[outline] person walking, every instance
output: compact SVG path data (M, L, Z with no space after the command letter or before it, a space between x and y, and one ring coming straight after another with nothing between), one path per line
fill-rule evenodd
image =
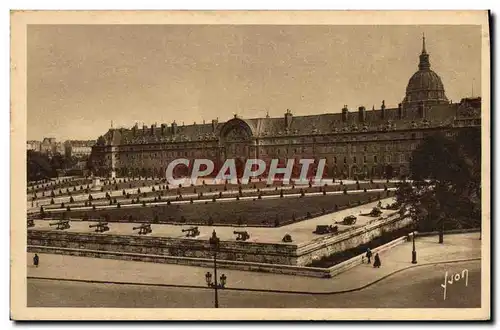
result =
M366 257L368 261L368 262L366 263L371 264L371 261L372 253L370 249L371 248L367 248Z
M39 257L36 253L33 258L33 262L34 266L38 268L39 262Z
M376 268L380 268L381 264L381 261L378 253L376 253L374 258L374 262L373 267Z

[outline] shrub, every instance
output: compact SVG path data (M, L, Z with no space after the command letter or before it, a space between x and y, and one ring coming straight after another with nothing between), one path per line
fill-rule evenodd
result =
M53 205L55 204L53 203L55 203L53 198L52 197L50 204Z
M74 203L74 199L73 196L70 196L70 203Z
M92 205L92 209L95 210L96 210L96 206L94 205Z
M146 206L146 202L144 200L142 203L143 208L144 207Z
M121 208L121 204L119 203L117 203L117 208Z
M65 206L65 204L63 203L61 203L61 208L64 208Z

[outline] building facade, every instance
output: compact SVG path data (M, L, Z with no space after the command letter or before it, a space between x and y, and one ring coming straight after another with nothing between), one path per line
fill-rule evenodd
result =
M26 148L28 152L29 150L39 152L40 150L41 145L41 141L32 140L28 140L26 144Z
M67 140L64 144L64 153L66 157L71 157L84 158L89 157L92 151L92 146L97 142L94 140Z
M235 159L239 176L247 159L261 159L269 163L271 159L279 159L283 165L287 159L311 158L316 160L326 159L325 176L341 179L346 178L389 178L409 175L409 164L412 152L426 135L439 131L452 134L464 127L481 127L481 98L465 98L457 103L448 102L443 84L439 76L432 70L424 40L418 70L409 80L403 100L396 108L387 108L383 100L377 109L368 110L362 106L355 110L344 106L340 112L297 117L288 109L281 118L262 118L244 119L236 116L227 122L215 120L207 124L179 125L174 121L171 125L164 124L139 127L111 129L98 139L92 150L91 161L93 172L97 175L164 177L167 165L175 159L182 158L194 159L198 158L211 159L216 165L215 174L225 160L231 158ZM295 176L300 169L294 168Z

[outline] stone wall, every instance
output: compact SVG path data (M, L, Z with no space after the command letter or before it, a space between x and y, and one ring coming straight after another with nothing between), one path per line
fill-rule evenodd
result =
M347 250L369 242L375 238L380 236L385 232L390 232L410 225L412 221L410 217L402 218L398 212L394 212L386 217L382 217L375 219L370 223L364 226L347 231L337 235L322 237L308 243L302 244L297 247L297 265L305 265L310 264L313 260L339 252Z
M201 240L182 238L175 238L148 236L133 236L92 233L83 233L54 231L28 230L28 245L39 246L46 246L77 249L98 250L119 252L183 257L204 258L211 258L213 254L208 240ZM221 241L217 257L224 260L229 260L290 265L296 264L296 246L284 244L272 244L236 241Z
M375 219L367 225L340 234L318 238L310 242L298 245L290 244L279 244L232 241L221 241L218 254L218 260L264 264L273 264L283 266L303 266L309 264L312 260L338 252L353 248L370 241L386 232L392 231L407 226L411 223L411 219L407 218L400 219L399 213L395 212L387 217ZM148 236L114 235L103 233L82 233L29 229L28 234L28 246L47 247L55 248L56 254L58 249L81 250L109 252L143 256L144 261L147 261L146 255L157 258L165 258L163 262L168 262L169 258L182 258L211 259L213 255L212 250L208 241L185 238L175 238ZM262 269L267 267L258 266ZM138 260L136 256L134 260Z

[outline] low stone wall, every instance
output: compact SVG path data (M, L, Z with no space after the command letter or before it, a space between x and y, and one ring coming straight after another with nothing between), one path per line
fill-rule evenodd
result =
M221 241L219 246L218 259L236 269L294 274L306 272L310 276L325 277L337 274L336 268L341 270L351 266L347 261L336 266L332 269L309 267L303 267L311 262L315 258L319 258L359 246L370 241L386 232L392 231L407 226L412 220L408 218L400 218L399 213L395 212L387 217L377 219L366 225L337 235L327 236L314 241L298 245L291 244L246 242L238 241ZM185 264L198 266L203 265L212 258L213 253L208 240L146 236L114 235L103 233L84 233L28 229L28 246L51 253L57 253L79 255L83 252L86 256L107 257L130 260Z
M477 233L481 232L481 228L472 228L468 229L458 229L446 230L444 231L444 235L451 234L455 234L468 233L477 232ZM432 236L439 235L439 231L433 231L429 232L417 232L416 234L417 238L419 236Z
M131 261L149 262L184 265L209 268L213 267L213 259L203 258L178 257L146 254L93 250L29 245L27 248L28 252L35 253L57 254L87 257L124 260ZM279 274L309 277L326 278L330 278L340 274L362 263L362 259L363 255L359 255L329 268L282 265L250 262L218 260L216 265L220 268L248 271L265 272ZM373 249L374 253L385 251L393 247L406 242L408 238L405 236L397 239L377 248Z
M365 253L364 253L338 264L328 268L329 274L332 278L333 277L363 263ZM408 236L404 236L378 247L373 249L372 252L373 254L382 252L404 243L408 241Z
M182 238L175 238L147 236L112 235L108 234L67 232L39 230L28 230L28 245L87 250L107 251L112 252L134 253L144 255L151 255L198 258L211 258L212 250L208 240L201 240ZM220 241L218 256L222 260L228 260L289 265L296 265L296 245L246 242L238 241Z
M297 265L305 265L309 264L314 260L353 248L371 241L375 238L381 236L386 232L390 232L408 226L412 221L410 217L401 218L399 212L395 212L384 218L379 218L364 226L353 229L338 235L324 237L308 243L302 244L297 247Z

